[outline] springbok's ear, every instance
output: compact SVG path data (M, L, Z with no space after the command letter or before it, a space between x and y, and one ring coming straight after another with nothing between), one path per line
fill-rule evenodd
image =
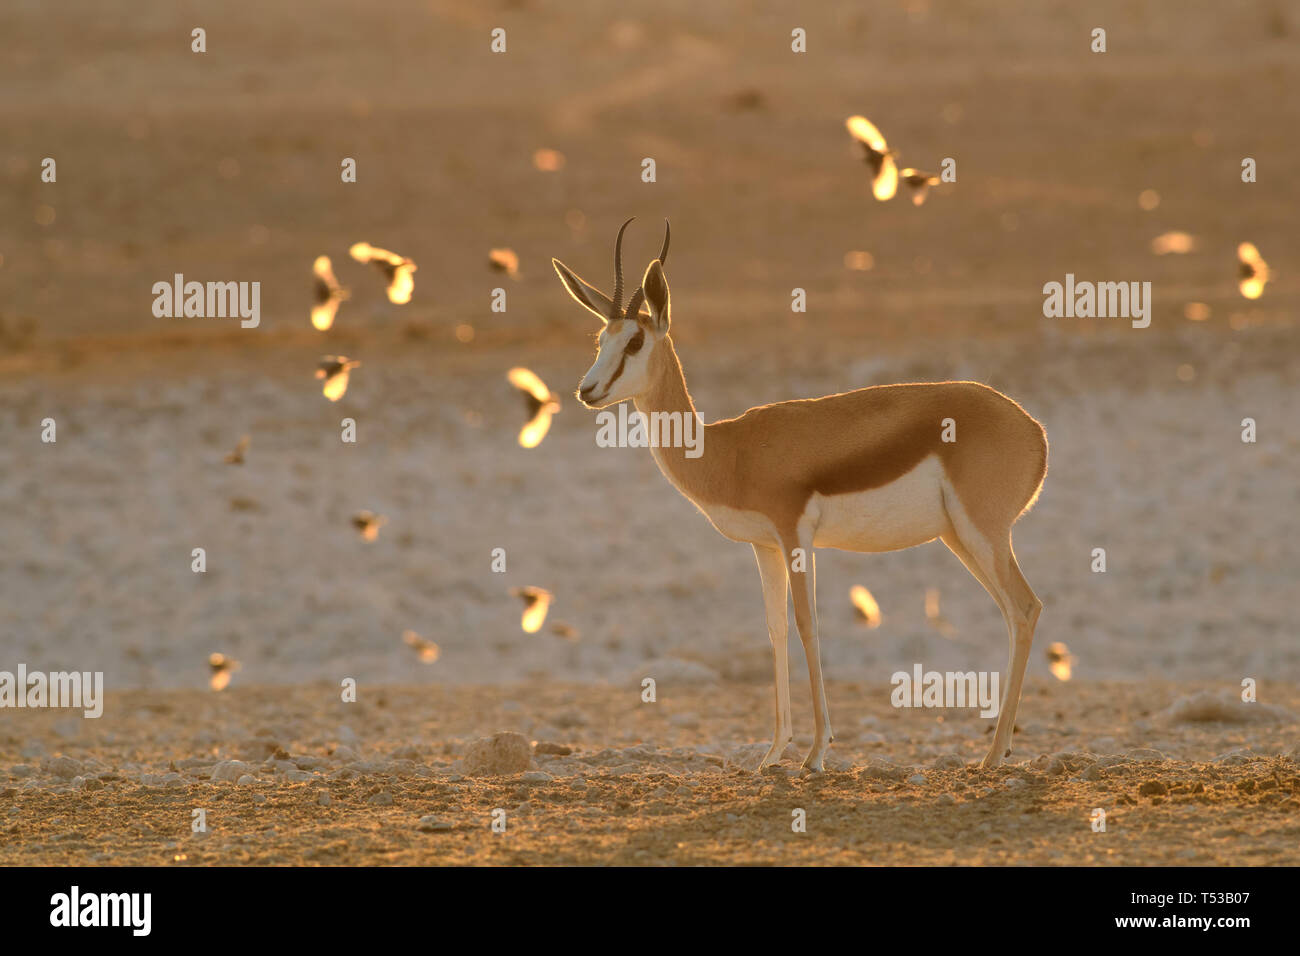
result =
M668 332L670 324L670 293L660 260L656 259L648 266L642 281L645 299L650 311L650 325L657 335L662 335Z
M608 324L612 303L611 299L576 275L557 259L552 258L552 264L570 295L580 304L600 318L603 323Z

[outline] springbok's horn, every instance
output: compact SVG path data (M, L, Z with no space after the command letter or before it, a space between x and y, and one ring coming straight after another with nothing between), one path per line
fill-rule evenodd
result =
M644 288L639 286L630 299L624 317L634 319L639 312L640 306L644 300ZM661 265L665 264L670 242L670 224L666 218L665 223L665 238L658 259Z
M622 318L623 275L622 271L621 246L625 230L636 217L632 217L622 224L617 235L615 250L615 282L609 319L614 320Z

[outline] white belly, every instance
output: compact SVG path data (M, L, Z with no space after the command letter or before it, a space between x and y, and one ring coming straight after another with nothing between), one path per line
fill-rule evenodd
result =
M930 456L923 460L909 472L888 485L860 492L831 496L814 495L807 510L813 518L814 546L859 552L877 552L904 549L932 540L948 530L949 522L944 506L942 489L947 480L938 457Z
M740 510L720 505L712 504L706 505L697 505L713 526L724 536L734 541L759 544L764 546L781 548L782 544L775 526L767 516L759 512Z

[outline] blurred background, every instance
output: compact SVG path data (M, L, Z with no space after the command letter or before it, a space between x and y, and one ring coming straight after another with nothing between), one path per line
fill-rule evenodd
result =
M106 671L110 687L205 685L212 651L242 660L239 683L335 680L489 682L544 678L625 681L649 660L676 658L687 673L766 683L772 667L752 551L723 539L663 480L645 450L597 448L595 418L569 397L593 356L596 323L566 296L548 262L552 255L608 290L617 225L636 214L624 252L638 278L672 220L673 335L700 413L710 422L758 404L892 382L974 378L1010 393L1047 426L1052 453L1043 497L1015 534L1021 566L1045 604L1030 674L1047 675L1046 645L1063 640L1077 658L1075 678L1300 679L1292 590L1300 563L1296 466L1300 442L1295 276L1300 12L1280 2L925 2L787 4L720 2L139 2L9 0L0 12L0 666ZM1007 642L997 607L940 543L891 556L824 553L817 569L826 673L879 681L919 660L939 669L1001 669ZM958 181L936 187L925 205L876 201L843 124L855 112L871 117L907 165L933 171L952 156ZM189 280L261 282L261 320L154 318L152 285L179 272ZM1044 282L1151 281L1153 323L1042 317ZM516 364L533 369L564 403L539 448L518 447L525 407L504 376ZM364 240L418 262L410 304L390 305L377 272L346 255ZM352 295L327 333L311 328L312 261L325 254ZM328 403L312 375L323 353L361 360L342 401ZM1259 300L1239 294L1236 248L1252 241L1273 272ZM511 586L554 593L547 628L525 635ZM852 584L867 585L881 605L883 626L865 630L847 600ZM426 667L400 639L408 628L441 645L441 659ZM1190 253L1155 255L1151 240L1173 230L1195 237ZM364 541L350 521L363 508L388 518L375 541ZM519 253L516 278L490 271L487 252L505 246ZM926 621L924 594L938 588L949 634ZM222 461L244 434L251 439L243 466ZM1258 161L1258 183L1241 183L1242 158ZM343 417L356 419L358 443L339 441ZM340 182L342 158L356 158L357 183ZM57 420L57 443L40 442L42 419ZM1090 52L1093 28L1107 30L1107 53ZM1244 417L1258 421L1258 442L1240 441ZM790 311L793 288L807 290L807 313ZM807 30L807 53L791 52L793 28ZM57 160L57 183L41 182L43 158ZM491 549L506 549L507 572L491 571ZM1107 549L1107 573L1092 572L1093 548ZM495 287L507 289L507 311L489 311ZM206 53L190 52L193 28L206 30ZM656 160L657 182L641 182L643 158ZM206 549L207 573L190 571L196 547ZM489 49L496 27L506 30L506 53Z

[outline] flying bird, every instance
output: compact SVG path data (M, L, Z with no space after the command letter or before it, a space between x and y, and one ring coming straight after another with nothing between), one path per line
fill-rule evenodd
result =
M373 541L377 539L379 533L379 529L387 523L387 518L382 515L378 515L368 510L363 510L354 515L351 520L352 524L366 541Z
M899 174L902 180L911 190L911 198L914 205L919 206L923 204L927 198L929 187L939 184L940 180L938 176L911 168L903 168Z
M340 303L350 298L350 291L340 286L333 272L330 257L321 255L316 258L313 265L315 301L311 311L311 320L315 329L323 331L327 330L332 326Z
M1190 234L1182 231L1169 231L1154 237L1151 241L1151 250L1155 255L1178 254L1186 254L1194 250L1196 246L1196 238Z
M577 642L580 638L580 632L573 626L563 622L556 621L552 623L550 630L554 634L571 642Z
M230 683L233 673L241 669L241 663L220 653L211 653L208 662L211 673L210 680L210 686L213 691L220 691L226 688Z
M320 380L324 380L323 391L324 396L331 401L335 402L342 398L348 387L350 370L361 365L359 361L349 359L345 356L326 355L322 357L318 368L315 373L315 377Z
M510 248L490 249L489 256L489 266L494 271L501 272L513 277L517 277L519 264L518 255Z
M863 116L856 115L849 118L846 122L847 129L861 149L863 160L870 166L873 176L873 196L880 201L891 200L897 191L898 173L894 160L896 152L889 149L883 136L875 126Z
M403 632L402 638L404 643L415 651L422 663L430 664L438 660L441 651L437 644L421 637L417 632L408 629Z
M245 464L245 455L251 445L251 440L249 435L243 435L234 449L224 457L225 464L240 465Z
M946 637L956 634L956 629L940 611L940 591L936 588L927 588L925 596L925 612L928 623Z
M518 435L519 446L526 448L533 448L539 445L549 431L553 414L558 413L561 407L559 401L535 373L526 368L515 367L508 372L507 377L510 383L523 394L528 411L528 419Z
M862 619L867 627L871 629L878 628L882 622L882 617L880 609L873 595L865 586L855 585L850 590L849 596L858 617Z
M1051 673L1059 680L1064 682L1070 680L1072 675L1072 667L1078 660L1070 653L1066 644L1062 642L1055 642L1046 647L1046 654Z
M1259 299L1270 276L1269 268L1254 245L1248 242L1242 242L1237 249L1240 266L1239 275L1239 287L1241 293L1246 299Z
M412 260L385 249L371 246L363 241L350 247L349 253L356 261L374 264L384 276L387 283L387 294L390 301L395 304L405 304L410 301L413 289L413 281L412 274L419 268Z
M521 627L524 632L530 634L535 633L541 629L553 599L552 593L542 588L529 586L520 588L511 588L509 593L513 596L521 598L524 603L524 609L521 620Z

